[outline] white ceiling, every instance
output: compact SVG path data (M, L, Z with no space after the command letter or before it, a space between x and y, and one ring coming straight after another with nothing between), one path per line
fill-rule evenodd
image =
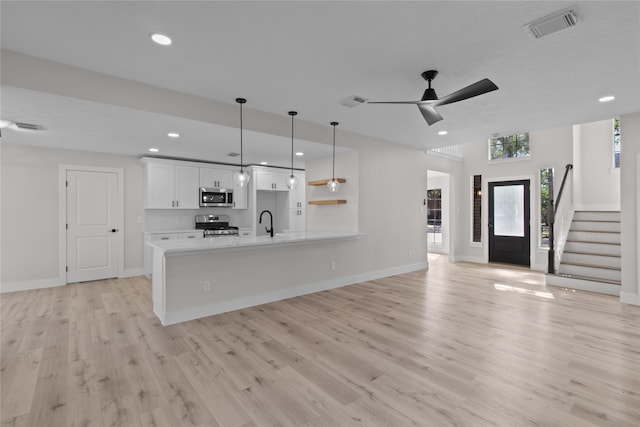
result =
M56 2L17 2L1 1L1 48L37 57L229 103L239 96L248 98L253 109L284 115L291 109L301 112L298 119L321 124L339 120L342 129L420 148L484 141L493 133L506 134L600 120L640 110L640 3L611 1L561 2L552 1L344 2L218 2L196 1ZM86 147L88 138L100 139L102 151L144 152L157 137L147 130L169 131L168 123L184 131L180 144L162 139L164 154L190 158L207 155L207 140L230 138L229 151L237 151L237 131L191 121L101 105L86 106L86 102L2 87L2 118L34 123L55 118L56 125L49 128L48 144ZM429 128L414 105L361 105L350 109L338 103L353 93L372 100L418 100L426 86L420 74L429 68L440 71L433 85L440 97L487 77L501 89L481 96L438 108L444 120ZM529 36L522 25L576 3L579 25L536 40ZM148 37L154 31L172 36L173 45L165 48L151 43ZM617 97L613 103L599 104L596 99L610 93ZM277 142L287 154L288 145L281 139ZM445 137L436 135L441 129L449 132ZM254 148L245 147L248 158Z

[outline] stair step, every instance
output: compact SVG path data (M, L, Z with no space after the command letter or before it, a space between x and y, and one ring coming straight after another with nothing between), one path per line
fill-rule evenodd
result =
M575 220L603 220L620 221L620 211L575 211L573 218Z
M594 242L590 241L580 241L568 240L565 244L564 251L574 251L597 254L617 256L621 256L621 247L619 243Z
M562 257L562 263L567 264L575 265L598 266L620 269L621 267L621 259L619 255L602 254L573 251L564 250Z
M561 287L599 293L609 295L619 296L621 287L619 281L614 281L590 278L579 276L571 276L559 274L555 275L550 274L546 274L546 284L549 286Z
M602 243L615 243L619 244L621 239L621 232L588 231L584 231L570 230L567 240L572 241L586 241Z
M608 221L578 220L574 220L571 225L571 231L583 231L606 232L620 232L620 221Z
M618 268L598 266L566 263L561 261L558 271L559 273L574 276L578 276L595 279L615 281L621 281L621 270Z

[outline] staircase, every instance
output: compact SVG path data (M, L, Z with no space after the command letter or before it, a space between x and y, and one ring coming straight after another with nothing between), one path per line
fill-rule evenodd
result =
M545 282L549 285L619 296L621 279L620 212L606 211L575 211L558 270L556 275L547 274Z

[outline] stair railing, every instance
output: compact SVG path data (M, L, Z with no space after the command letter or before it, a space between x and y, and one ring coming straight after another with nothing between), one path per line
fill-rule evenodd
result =
M548 264L548 274L555 274L555 261L554 232L555 218L557 211L556 207L559 205L563 192L569 171L573 168L573 164L566 164L565 171L558 195L557 200L554 201L553 174L548 174L549 203L547 217L549 228L549 241Z

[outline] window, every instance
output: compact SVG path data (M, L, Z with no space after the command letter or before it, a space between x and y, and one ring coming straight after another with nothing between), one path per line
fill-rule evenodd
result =
M489 159L492 160L510 158L529 157L529 133L522 133L501 137L493 138L489 140Z
M481 242L482 233L481 232L481 222L482 218L481 213L481 207L482 195L481 191L482 185L481 175L473 175L472 192L472 221L473 219L472 228L472 242Z
M550 189L552 187L554 172L554 168L542 168L539 173L540 181L540 240L539 245L544 248L549 247L549 230L548 211L550 203Z
M428 239L428 243L437 244L442 244L442 189L431 189L427 191L427 210L428 222L427 227Z
M613 140L614 160L614 168L620 168L620 121L619 117L614 118L613 136Z

